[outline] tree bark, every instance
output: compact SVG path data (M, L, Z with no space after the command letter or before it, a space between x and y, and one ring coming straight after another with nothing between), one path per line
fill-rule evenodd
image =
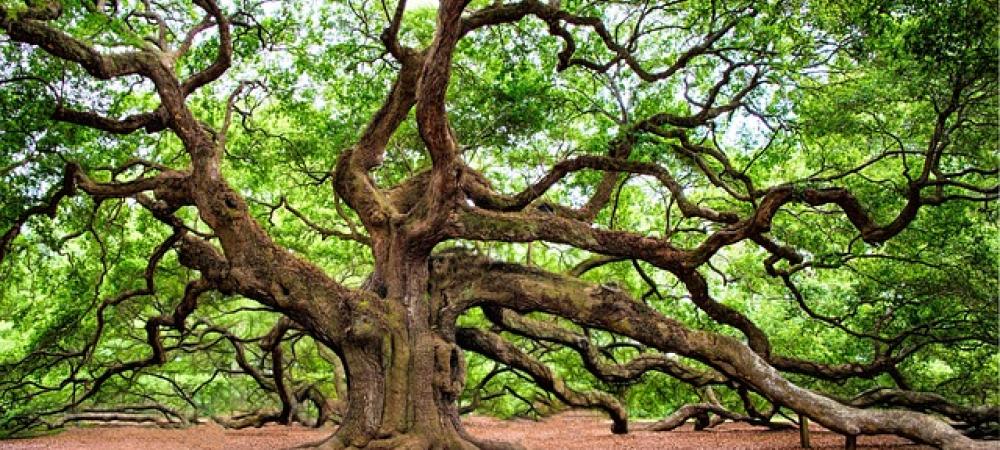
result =
M464 432L458 413L457 400L465 382L465 359L455 342L454 322L440 321L440 299L434 299L428 294L429 276L429 254L416 253L403 236L395 235L381 236L376 232L373 240L377 269L367 287L380 294L378 301L384 305L386 313L379 319L379 333L362 333L368 338L344 340L338 352L344 362L348 383L348 408L341 426L331 438L317 447L324 448L399 448L417 449L438 448L520 448L516 445L478 440Z

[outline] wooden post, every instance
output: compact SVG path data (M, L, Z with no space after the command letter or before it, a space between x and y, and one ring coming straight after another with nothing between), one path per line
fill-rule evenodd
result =
M845 446L845 450L856 450L857 446L856 441L857 437L854 435L847 435L846 437Z
M799 426L800 436L800 443L801 447L806 449L811 448L810 441L809 421L808 417L800 414L799 416L800 422Z

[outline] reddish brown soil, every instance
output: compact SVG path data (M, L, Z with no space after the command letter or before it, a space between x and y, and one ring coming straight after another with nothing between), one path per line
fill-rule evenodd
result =
M471 433L482 438L497 440L519 441L528 448L541 450L628 449L658 450L663 449L751 449L756 450L799 449L799 435L797 430L775 432L742 424L727 423L708 431L694 431L691 424L669 432L641 431L648 423L634 421L629 424L633 431L625 435L614 435L610 433L610 420L585 412L567 412L540 422L521 420L502 421L484 417L470 417L464 421ZM858 449L895 449L922 450L930 447L913 445L910 441L893 436L865 436L858 439ZM814 425L811 429L811 443L813 449L844 449L844 437Z
M470 417L465 420L468 430L477 437L496 440L518 441L531 449L798 449L798 431L773 432L738 424L726 424L713 430L694 432L689 425L671 432L649 432L640 430L645 424L641 422L632 422L634 431L626 435L611 435L609 421L589 413L569 412L542 421L518 420L505 421L484 417ZM260 429L228 430L212 424L185 429L169 429L138 427L113 427L73 428L57 435L28 439L0 441L0 450L44 449L73 450L89 449L126 450L202 449L278 449L320 440L332 432L331 428L317 430L301 427L268 426ZM904 449L915 450L928 448L910 444L904 439L891 436L859 437L858 449ZM834 433L814 428L812 435L813 449L843 449L844 438Z

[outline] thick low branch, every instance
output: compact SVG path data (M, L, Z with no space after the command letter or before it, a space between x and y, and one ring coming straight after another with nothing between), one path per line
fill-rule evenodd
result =
M667 417L648 426L647 430L654 431L670 431L683 425L690 419L694 417L697 421L695 430L705 428L709 422L707 418L709 413L736 422L745 422L755 425L767 426L773 429L793 428L793 424L783 423L764 422L754 418L730 411L718 403L698 403L683 405Z
M876 406L903 407L909 409L940 414L956 421L960 421L974 426L986 423L1000 423L1000 407L994 406L985 406L969 407L956 404L937 394L926 392L921 392L887 388L875 388L850 399L840 399L841 402L851 406L866 408Z

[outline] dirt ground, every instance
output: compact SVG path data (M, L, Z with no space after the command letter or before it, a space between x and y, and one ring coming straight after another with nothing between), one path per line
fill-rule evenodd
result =
M468 430L475 436L493 440L519 441L528 448L540 450L599 449L798 449L798 431L773 432L738 424L726 424L713 430L694 432L690 424L670 432L650 432L641 430L645 423L636 421L630 424L634 431L626 435L611 435L610 421L590 413L573 411L561 414L543 421L517 420L504 421L486 417L469 417L465 421ZM315 429L300 427L269 426L257 429L227 430L214 423L186 429L165 429L133 426L74 428L55 435L29 439L0 441L0 450L25 450L30 449L79 450L251 449L280 449L320 440L332 433L333 428ZM891 436L865 436L858 439L858 449L924 449L929 448L911 444L904 439ZM812 433L813 449L842 449L845 441L837 434L814 427Z

